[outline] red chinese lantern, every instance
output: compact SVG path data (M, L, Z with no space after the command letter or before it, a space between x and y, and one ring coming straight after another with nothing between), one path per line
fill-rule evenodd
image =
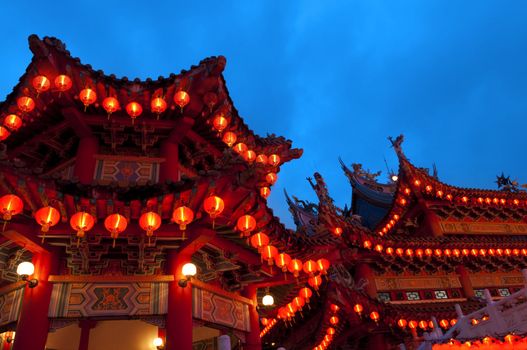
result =
M59 92L60 93L64 92L68 90L72 87L72 81L70 77L66 75L59 75L54 79L54 83L55 87Z
M273 265L274 259L274 258L278 253L278 252L277 248L271 245L266 245L268 246L263 247L260 254L264 260L267 260L269 266Z
M312 276L314 273L314 272L318 271L318 268L315 261L311 260L308 260L303 263L303 271L307 274L308 274Z
M319 276L313 276L308 279L308 284L316 290L318 290L319 287L322 283L322 278Z
M105 227L110 233L113 240L113 245L111 246L115 247L115 241L119 234L123 232L126 228L128 223L126 218L123 216L119 214L111 214L105 219L104 223Z
M343 231L344 230L340 227L336 227L333 229L333 233L337 236L340 237L342 235Z
M21 127L22 123L22 119L15 114L9 114L11 115L7 115L4 119L4 125L12 131L16 131L17 130Z
M372 245L371 241L367 240L363 242L363 247L366 249L371 249Z
M450 321L450 325L453 326L457 323L457 319L451 319Z
M370 313L370 319L374 321L374 322L378 322L380 318L380 317L379 313L375 311L374 311Z
M0 142L5 140L6 139L10 136L10 132L5 127L1 126L0 127Z
M12 194L8 194L0 197L0 212L4 221L8 221L11 220L12 216L16 215L21 213L23 209L23 203L21 199L17 196Z
M153 234L155 230L159 229L159 228L161 224L162 220L160 215L154 212L150 211L142 214L139 219L139 224L142 229L146 231L146 236L148 237L149 243L150 245L150 238Z
M380 253L383 251L383 246L379 244L377 244L376 246L375 244L374 250L375 250Z
M338 324L339 322L339 318L336 316L332 316L329 320L330 324L334 325L334 326Z
M335 329L332 327L328 327L326 331L326 334L333 335L336 333Z
M439 323L439 324L442 328L447 329L449 326L450 325L448 320L444 319L442 319Z
M301 310L305 304L305 299L303 297L299 296L298 296L294 298L292 302L297 308L299 310Z
M353 308L354 311L360 316L362 314L363 310L363 306L360 304L355 304Z
M275 258L275 265L282 269L283 272L287 272L288 266L291 260L291 257L286 253L279 253Z
M83 211L84 212L78 212L71 216L70 221L70 225L72 229L76 231L76 234L78 238L77 242L77 246L79 245L80 239L85 236L85 232L90 230L93 228L95 221L94 217L88 213Z
M167 108L167 102L161 97L156 97L151 100L151 111L157 115L157 119L159 119L160 114L164 112Z
M174 99L174 101L180 108L182 113L184 107L190 102L190 97L188 93L182 90L181 90L177 92L176 92L173 99Z
M256 157L256 153L252 150L246 150L242 155L245 160L250 164L251 164L255 161Z
M420 320L418 324L421 329L426 330L428 327L428 322L427 322L423 320Z
M184 206L180 206L173 211L172 217L173 221L177 223L178 224L181 231L185 230L187 225L191 223L194 219L194 212L188 207Z
M288 266L288 270L293 274L293 276L297 278L299 276L300 270L301 272L303 268L303 264L301 260L299 259L293 259L289 262Z
M279 307L278 314L279 318L283 319L285 320L289 318L289 314L287 309L285 307L281 307L280 309Z
M37 92L37 98L39 94L46 91L51 87L51 82L46 76L40 75L33 78L32 83L33 86Z
M324 258L319 258L316 263L318 271L320 271L322 275L328 274L327 273L327 272L330 266L330 261Z
M248 149L247 145L241 142L237 144L232 149L240 155L241 155L248 150Z
M135 119L141 115L143 110L142 106L138 103L134 101L127 104L126 109L127 113L129 114L132 119L132 124L134 123Z
M251 237L250 241L252 246L257 249L260 253L263 247L268 245L270 241L269 236L264 233L260 232L260 233L255 234Z
M292 303L288 303L286 306L286 308L290 314L294 314L298 310L296 305Z
M268 158L268 163L272 166L276 166L280 164L280 158L279 156L275 154L271 154Z
M414 329L416 329L418 325L417 321L413 320L411 320L410 322L409 320L408 326L409 324L409 328Z
M115 112L120 109L120 105L118 100L114 97L106 97L103 101L102 103L103 107L107 113L108 114L108 118L110 118L111 114Z
M233 132L226 132L223 136L222 141L228 145L230 148L236 142L237 138L236 134Z
M20 111L27 113L28 113L34 110L35 106L35 104L34 100L30 97L26 96L23 96L17 99L17 105Z
M268 160L267 156L264 154L259 154L256 159L256 162L261 164L263 165L267 164Z
M84 88L86 89L81 90L79 94L79 97L80 101L85 105L85 111L87 107L95 102L97 98L95 91L89 88Z
M337 313L340 309L340 307L339 306L335 304L331 304L330 306L330 310L334 313Z
M228 126L228 120L222 115L217 115L213 120L213 125L214 129L220 133Z
M237 229L242 232L242 236L249 236L250 232L254 230L256 227L256 220L250 215L244 215L237 219Z
M271 185L273 185L277 180L277 174L272 172L266 175L266 181Z
M399 319L397 323L399 327L403 329L407 326L408 322L404 319Z
M265 199L267 199L271 193L271 191L269 187L261 187L260 190L260 195Z
M266 318L261 318L260 321L263 326L267 326L269 324L269 320Z
M207 197L204 201L203 206L205 211L209 214L210 218L214 220L216 218L223 212L224 208L224 202L222 198L217 196L212 195L212 196Z
M305 299L306 303L309 303L312 296L312 292L310 288L306 287L299 289L299 296L303 297Z
M331 342L333 338L333 336L328 334L327 333L324 337L324 341L329 342Z
M42 241L44 241L45 237L45 233L49 231L49 228L56 225L59 221L61 216L59 211L53 207L49 206L41 208L35 212L35 218L38 224L42 226L41 230L44 234Z

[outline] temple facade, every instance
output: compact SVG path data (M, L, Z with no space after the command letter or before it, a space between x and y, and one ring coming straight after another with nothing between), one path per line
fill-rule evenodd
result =
M144 81L119 78L93 69L72 56L58 39L30 36L29 43L33 57L24 75L1 105L0 203L3 228L0 237L0 340L2 350L84 349L257 349L261 348L257 294L271 283L282 283L281 271L270 266L262 251L266 246L271 258L279 252L286 253L289 233L265 203L282 165L302 155L302 150L292 148L291 141L272 135L261 137L253 133L240 116L229 96L222 73L226 64L225 57L211 57L181 73ZM261 242L249 239L260 231Z
M402 150L402 136L390 140L399 160L399 170L385 184L359 164L340 164L353 189L349 207L339 208L335 204L321 174L316 173L308 181L319 199L316 204L285 194L297 229L287 229L273 214L266 201L283 165L303 155L289 140L274 135L258 136L247 126L231 101L222 72L226 65L225 57L211 57L178 74L141 81L107 75L71 56L60 39L29 36L29 46L34 56L19 82L0 106L0 211L2 228L0 236L0 350L112 350L355 349L379 350L461 346L472 337L492 336L497 343L520 341L522 333L508 339L510 328L505 324L506 306L525 300L522 275L527 255L527 193L503 175L498 178L499 190L457 188L441 181L436 173L413 165ZM498 321L500 334L485 334Z

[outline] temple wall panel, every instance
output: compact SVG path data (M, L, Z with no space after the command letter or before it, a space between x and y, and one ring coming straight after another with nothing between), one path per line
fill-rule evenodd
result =
M22 299L24 292L24 288L18 288L0 296L0 327L17 321L20 311Z
M205 321L229 327L243 331L250 331L249 310L248 305L242 302L219 295L209 291L197 288L193 288L193 317Z
M94 177L94 180L102 184L118 183L122 185L127 185L131 183L137 184L156 183L159 181L159 177L160 163L164 160L160 158L121 157L97 155L96 165Z
M470 279L473 287L477 288L515 286L523 286L524 282L524 278L520 272L515 273L503 273L481 274L474 274L470 275Z
M461 288L461 284L456 275L443 276L417 276L407 277L403 276L391 277L375 277L375 284L378 290L408 290L431 289Z
M167 314L168 283L54 283L49 312L49 317L60 318L70 318L113 316L134 316Z

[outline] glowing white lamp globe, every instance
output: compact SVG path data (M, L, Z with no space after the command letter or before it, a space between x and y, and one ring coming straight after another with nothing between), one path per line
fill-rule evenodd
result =
M265 306L272 306L274 303L274 299L272 295L268 294L262 298L262 304Z
M24 275L28 276L33 274L35 269L34 265L30 262L22 262L18 265L17 270L17 274L22 276Z
M182 274L188 278L189 277L195 276L197 274L197 270L196 265L195 265L192 263L187 263L183 265L182 270Z
M163 339L159 337L158 337L153 340L153 345L157 347L163 346Z
M397 182L398 180L398 176L394 174L394 175L391 176L391 178L393 182Z

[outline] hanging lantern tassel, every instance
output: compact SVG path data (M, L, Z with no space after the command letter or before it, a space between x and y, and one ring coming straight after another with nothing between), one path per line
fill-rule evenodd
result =
M77 231L77 243L76 245L78 249L80 245L80 240L83 236L84 238L84 231L81 229Z
M113 230L111 233L111 238L113 238L112 248L115 248L116 239L118 236L118 234L116 230Z

